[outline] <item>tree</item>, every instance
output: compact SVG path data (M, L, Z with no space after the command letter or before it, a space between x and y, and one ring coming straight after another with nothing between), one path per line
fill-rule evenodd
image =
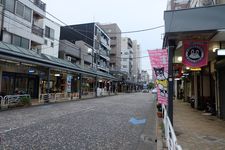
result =
M155 86L155 84L151 82L148 84L148 88L150 89L153 89Z

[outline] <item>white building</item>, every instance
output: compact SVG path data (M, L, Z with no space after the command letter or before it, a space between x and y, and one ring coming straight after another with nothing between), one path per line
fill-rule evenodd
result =
M2 41L25 48L30 49L41 49L41 45L44 44L44 37L43 39L44 32L43 28L44 24L45 12L45 4L40 1L36 0L35 1L25 0L7 0L3 3L4 7L3 26L2 33L3 33L2 37Z
M149 75L147 71L143 70L141 72L141 81L144 83L148 84L149 82Z
M59 39L60 29L59 25L53 22L46 18L46 4L39 0L5 0L3 3L4 10L3 8L2 31L2 36L1 41L8 43L28 49L36 50L34 51L38 52L42 52L41 50L42 48L44 53L57 57L58 55L58 43Z
M44 21L44 45L42 45L41 52L45 54L52 55L50 56L58 57L59 46L60 30L60 25L53 21L47 18L45 18Z
M126 37L122 37L121 40L121 71L123 71L127 73L128 75L128 79L131 79L132 75L133 63L133 46L132 41L131 39Z
M136 82L138 82L138 80L141 68L140 67L140 59L141 61L140 54L140 46L135 39L134 41L133 39L133 59L134 57L133 62L132 76L132 80Z

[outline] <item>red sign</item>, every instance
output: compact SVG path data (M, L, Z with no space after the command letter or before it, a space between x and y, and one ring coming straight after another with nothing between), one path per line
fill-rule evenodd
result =
M191 67L200 67L204 66L208 64L208 42L206 41L190 41L187 40L183 41L183 59L182 61L184 65Z

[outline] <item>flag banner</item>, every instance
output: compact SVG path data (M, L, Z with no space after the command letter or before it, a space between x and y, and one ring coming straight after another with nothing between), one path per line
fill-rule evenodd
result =
M184 40L183 43L183 58L182 60L183 64L189 67L193 67L196 68L204 66L208 64L208 42L206 41L194 41Z
M158 101L159 103L167 105L168 103L168 94L167 90L168 86L168 53L167 49L159 49L155 50L148 50L148 52L150 60L151 65L154 73L154 77L157 87L157 91Z

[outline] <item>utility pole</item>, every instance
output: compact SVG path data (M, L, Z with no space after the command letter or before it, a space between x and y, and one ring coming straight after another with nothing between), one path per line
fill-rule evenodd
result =
M174 82L173 73L173 58L175 47L175 42L176 41L172 40L167 41L169 42L169 47L168 52L169 56L168 61L169 62L168 67L168 81L169 83L168 86L169 84L168 89L168 115L170 119L172 126L173 124L173 86Z

